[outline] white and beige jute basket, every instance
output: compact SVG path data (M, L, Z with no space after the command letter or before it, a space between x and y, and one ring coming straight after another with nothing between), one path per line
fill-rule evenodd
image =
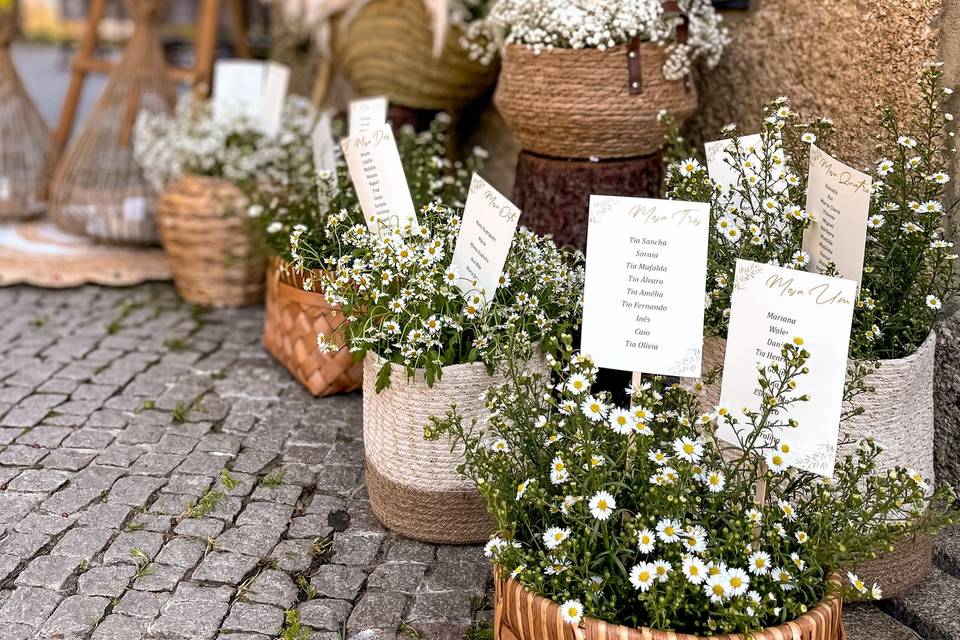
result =
M932 490L935 481L934 462L934 410L933 381L937 335L932 331L917 351L907 357L880 361L879 369L870 371L865 383L875 389L873 393L862 395L854 401L865 409L864 413L841 423L841 433L856 440L872 437L883 450L877 461L877 472L882 473L894 467L913 468L928 481ZM898 545L893 551L882 555L875 560L856 565L857 575L868 584L876 583L882 588L885 599L901 595L921 581L930 571L932 564L933 541L930 535L919 535ZM853 451L840 448L839 455Z
M500 373L490 376L482 363L446 366L432 388L427 386L421 369L410 380L403 366L392 366L390 386L377 394L375 388L376 377L384 362L376 354L368 353L364 362L363 401L363 429L367 487L374 515L388 528L407 537L427 542L445 544L472 544L486 541L494 528L482 498L473 484L458 473L457 467L464 462L462 446L451 450L450 440L426 441L423 429L429 425L431 416L445 417L454 403L466 426L476 417L482 427L486 420L485 392L491 387L506 382L506 376ZM543 359L535 359L527 366L531 370L546 371Z
M934 414L933 381L937 335L932 331L916 352L904 358L881 360L879 368L870 370L865 383L875 391L855 398L853 405L864 407L864 412L845 421L840 426L841 436L858 441L871 436L883 450L877 461L877 472L882 473L894 467L915 468L933 487L934 477ZM868 584L875 582L882 588L884 597L896 597L921 581L930 572L932 553L932 537L925 535L918 535L875 560L856 565L857 575ZM724 338L710 337L704 340L703 370L705 374L723 365L726 343ZM718 404L720 396L720 377L714 383L703 386L700 395L704 407L711 408ZM855 452L855 444L840 448L838 456ZM684 383L693 384L696 379L686 379Z

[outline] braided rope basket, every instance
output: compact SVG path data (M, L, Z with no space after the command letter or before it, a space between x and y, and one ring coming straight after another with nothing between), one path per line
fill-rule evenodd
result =
M841 435L852 437L856 442L872 436L883 450L877 461L877 472L882 473L894 467L913 468L932 484L934 480L934 416L933 377L935 364L936 334L932 332L916 352L904 358L881 360L879 370L871 370L865 383L875 389L874 393L861 395L853 404L864 407L864 413L847 420L840 425ZM901 595L921 581L930 571L932 563L932 537L918 534L913 540L900 543L890 552L881 555L875 560L861 563L856 566L857 575L868 584L876 583L881 587L885 598ZM727 340L711 336L704 340L703 369L705 373L723 365ZM714 407L720 399L720 378L712 384L704 385L700 396L705 407ZM838 457L855 452L855 444L839 448ZM685 379L688 386L697 380Z
M581 627L563 621L560 605L526 590L520 583L512 579L502 580L499 568L494 568L495 595L494 640L707 640L707 637L647 628L630 628L589 618L585 619ZM708 637L712 640L845 640L845 633L841 619L842 601L839 597L828 597L824 602L793 621L744 636L740 633Z
M457 467L464 462L462 446L451 451L449 440L425 441L423 434L431 416L445 416L454 402L466 426L475 418L485 423L486 410L484 396L487 389L507 381L500 372L491 377L482 363L444 366L441 379L428 388L421 370L410 380L402 366L392 366L390 386L376 394L375 380L384 361L370 352L364 362L363 424L367 487L374 513L385 526L407 537L427 542L447 544L472 544L486 541L494 528L484 501L473 485L458 473ZM535 358L528 366L529 370L545 372L545 361Z
M340 309L327 303L321 293L303 290L303 278L278 259L272 259L266 277L265 319L262 340L266 349L313 395L319 397L355 391L363 385L363 367L343 344L343 326L346 322ZM322 335L342 346L336 353L322 353L317 346L317 335Z
M191 175L184 175L167 189L157 203L157 221L163 246L168 256L178 293L188 302L199 305L220 307L241 306L258 303L264 298L264 255L257 230L245 214L246 198L233 184L223 179Z
M441 55L435 58L433 50L433 35L430 18L422 0L369 0L351 20L342 19L334 31L334 56L360 95L386 95L392 103L416 109L441 110L454 110L476 98L494 84L499 70L497 64L484 65L470 59L467 52L460 44L461 30L453 26L448 29Z
M10 45L16 26L16 12L0 10L0 221L33 216L44 212L46 208L45 200L46 190L52 165L52 142L49 130L32 99L27 92L14 66L10 50Z
M542 155L569 158L618 158L648 155L660 149L664 142L664 131L657 121L657 113L665 108L680 126L696 109L697 94L692 82L666 80L661 71L667 55L662 47L646 42L639 45L639 53L642 76L642 92L631 94L627 46L621 46L602 51L595 49L551 49L538 54L528 47L511 44L504 49L501 73L495 96L496 106L523 148Z

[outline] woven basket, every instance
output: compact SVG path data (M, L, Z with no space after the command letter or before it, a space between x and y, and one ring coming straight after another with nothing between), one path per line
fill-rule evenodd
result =
M259 234L245 212L245 197L232 183L218 178L184 175L167 190L157 202L157 221L163 246L168 256L177 290L186 301L199 305L221 307L242 306L262 302L264 291L264 255Z
M452 450L448 440L426 441L422 434L431 416L445 416L454 402L466 426L476 417L482 424L486 419L484 396L487 389L507 381L501 373L489 376L485 367L477 363L444 367L441 378L432 388L427 386L421 370L410 381L403 367L393 365L390 386L377 395L374 382L383 362L375 354L368 354L364 362L363 423L367 487L374 513L385 526L407 537L427 542L446 544L470 544L487 541L494 525L483 500L473 485L456 471L463 462L463 447ZM545 362L536 358L528 367L532 370L546 372Z
M10 50L10 42L15 29L15 11L0 11L0 222L11 219L28 217L42 213L46 210L45 198L52 165L52 143L48 127L25 89L12 61Z
M484 65L471 60L460 43L461 31L453 26L449 27L441 56L433 56L433 31L423 0L370 0L354 17L342 19L334 31L334 56L360 95L386 95L392 103L416 109L453 110L465 105L491 87L497 79L498 64Z
M642 43L639 48L642 70L642 93L630 94L627 46L621 46L602 51L595 49L552 49L536 54L530 47L509 44L504 50L501 73L495 97L496 106L524 149L547 156L570 158L618 158L648 155L663 147L665 133L655 117L663 108L670 112L678 124L682 124L696 109L697 93L692 82L664 80L662 67L666 57L664 48L650 43Z
M882 473L896 466L913 468L929 481L932 489L935 480L934 461L934 412L933 381L936 347L936 333L932 331L916 352L904 358L880 361L880 369L869 374L865 383L875 388L875 393L860 396L857 403L865 409L864 413L841 424L841 433L859 440L872 436L883 450L877 461L877 472ZM881 587L885 598L901 595L922 580L931 571L933 543L929 536L919 536L914 540L903 542L876 560L858 565L858 576L869 584L875 582ZM841 447L837 454L853 453L854 447Z
M744 636L740 634L730 634L706 637L647 628L636 629L607 623L589 618L583 620L582 627L563 622L559 604L524 589L520 583L512 579L501 580L499 568L495 568L495 597L494 640L748 640L844 640L845 634L841 618L842 600L837 597L831 597L796 620Z
M266 278L265 320L262 340L265 347L295 378L315 396L319 397L355 391L363 385L363 365L343 346L337 353L323 353L317 347L317 336L322 335L342 345L342 331L345 320L339 308L329 305L320 293L303 290L303 280L277 258L270 262Z
M134 22L134 31L120 62L110 75L107 85L79 133L72 139L52 179L49 209L52 220L64 230L109 242L156 243L158 237L154 214L155 192L147 183L133 156L132 134L136 118L141 111L171 112L176 96L176 89L167 72L158 27L166 8L166 0L124 0L124 6Z

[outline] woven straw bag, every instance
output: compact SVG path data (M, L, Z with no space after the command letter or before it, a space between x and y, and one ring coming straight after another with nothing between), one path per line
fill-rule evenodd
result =
M247 200L233 184L223 179L190 175L184 175L167 189L157 203L157 221L163 246L168 256L177 291L188 302L204 306L225 307L250 305L262 301L264 290L264 255L260 236L253 223L245 214Z
M355 391L363 385L363 364L357 361L345 346L335 353L322 353L317 346L317 336L322 335L343 346L343 326L346 321L339 307L330 306L320 293L304 290L302 278L293 272L291 267L278 259L272 259L267 272L264 328L262 340L267 350L306 388L315 396L320 397Z
M452 25L448 30L440 57L434 57L432 23L422 0L371 0L351 18L343 18L334 30L334 58L361 95L386 95L391 103L417 109L440 110L454 110L466 104L486 91L497 80L498 64L484 65L472 60L460 43L461 31Z
M835 640L845 640L845 633L841 619L842 599L832 596L797 619L779 626L752 633L748 636L733 634L707 637L646 628L630 628L589 618L584 620L581 627L563 621L559 604L528 591L518 582L512 579L502 580L499 569L495 567L495 595L494 640L749 640ZM831 581L837 584L838 578Z
M537 54L529 47L511 44L504 49L501 73L495 96L496 106L523 148L542 155L566 158L617 158L642 156L657 152L664 144L664 131L657 121L657 113L664 109L670 112L678 124L682 124L696 109L697 94L692 81L668 81L663 77L662 67L666 57L665 48L644 41L634 45L642 68L638 94L631 91L629 46L621 46L602 51L595 49L550 49Z
M45 199L52 162L52 143L48 127L24 87L11 59L10 44L15 28L15 11L0 11L0 222L10 219L33 216L44 212L46 208Z
M166 0L124 0L124 5L134 22L134 32L117 67L111 72L107 86L81 129L67 149L53 178L51 187L50 214L54 222L65 230L107 241L145 243L155 243L158 238L154 215L155 192L147 183L133 157L132 134L135 121L140 111L171 112L176 96L175 87L167 73L158 31L158 23L166 8Z
M427 542L446 544L469 544L487 541L494 526L482 498L472 484L458 473L457 467L464 462L462 446L451 451L449 440L425 441L423 433L431 416L445 416L454 403L466 426L476 417L482 424L486 421L485 392L491 387L506 382L506 377L498 372L491 378L483 364L476 363L444 367L441 379L428 388L421 370L410 380L402 366L392 366L390 385L377 395L374 382L384 361L369 352L364 362L363 424L367 487L374 513L385 526L407 537ZM545 362L537 357L528 366L529 370L546 372Z

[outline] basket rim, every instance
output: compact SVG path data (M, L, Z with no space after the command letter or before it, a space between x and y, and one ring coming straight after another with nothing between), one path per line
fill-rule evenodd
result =
M576 627L568 623L562 623L571 628L577 640L585 639L584 630L589 626L599 626L606 629L607 637L628 637L624 631L640 632L645 637L651 633L664 634L672 634L679 640L711 640L716 636L703 636L668 630L664 630L647 627L631 627L609 623L595 618L584 617L580 626ZM753 631L753 635L772 632L786 638L794 638L794 627L806 620L815 623L820 616L833 616L835 606L842 606L843 600L838 592L829 593L822 601L799 617L774 627L766 627L759 631ZM499 608L504 598L503 593L508 585L514 585L524 594L531 599L531 610L542 611L544 604L560 605L556 601L529 590L513 578L501 579L501 566L494 563L494 580L497 585L495 606ZM842 579L839 573L832 571L828 577L828 582L838 586L842 584ZM723 636L729 639L748 637L739 634ZM842 624L838 618L837 623ZM622 636L616 635L623 632Z

